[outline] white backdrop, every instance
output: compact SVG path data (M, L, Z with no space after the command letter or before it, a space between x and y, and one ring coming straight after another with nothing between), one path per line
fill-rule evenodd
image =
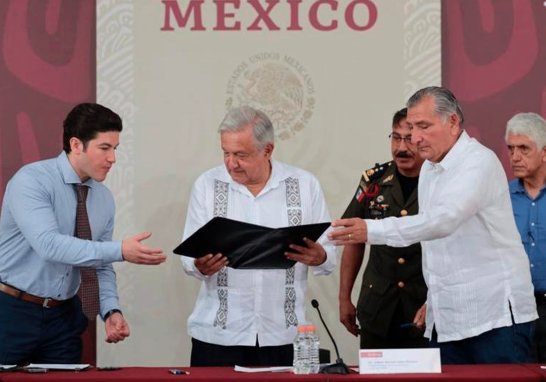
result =
M328 33L311 28L306 14L314 0L306 0L300 9L301 31L286 31L289 7L282 2L271 14L281 31L213 31L216 12L208 0L203 5L203 22L207 31L191 31L192 21L182 29L172 20L173 31L161 31L165 18L165 4L159 1L97 0L97 100L119 112L125 122L117 162L106 183L114 193L117 205L115 235L118 239L147 230L154 232L148 244L163 248L168 255L167 263L156 268L117 263L118 285L122 307L131 328L131 337L121 344L109 345L99 338L99 365L142 365L147 366L188 365L191 345L186 326L200 283L184 274L178 257L170 252L181 240L189 194L193 182L200 173L223 162L216 128L229 108L246 103L265 110L274 121L277 131L275 159L310 170L321 182L333 218L339 217L351 198L362 171L390 158L388 136L392 114L403 106L407 97L420 87L440 84L440 0L403 1L375 0L378 18L374 26L365 32L350 30L343 20L343 12L349 1L338 0L338 12L320 11L319 18L325 24L333 18L339 19L339 28ZM358 339L350 335L339 322L338 307L339 270L327 277L310 277L308 301L317 298L345 361L352 364L357 362ZM233 18L248 26L256 17L244 0ZM334 350L309 303L307 318L318 325L322 346ZM355 15L362 21L368 16L361 6ZM187 1L179 1L181 11L185 10ZM360 289L356 286L353 293L355 302Z

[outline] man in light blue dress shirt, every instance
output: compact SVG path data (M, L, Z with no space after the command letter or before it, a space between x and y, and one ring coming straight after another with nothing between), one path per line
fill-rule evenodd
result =
M529 257L532 277L539 318L535 327L535 333L531 347L531 362L546 362L546 122L540 115L533 113L519 113L510 119L507 124L505 139L508 147L510 162L514 176L518 178L509 183L510 194L516 223L526 252Z
M129 326L122 316L118 301L115 274L111 263L121 261L143 264L160 264L166 259L161 250L146 246L140 242L152 234L145 233L120 241L112 241L114 222L114 200L110 191L102 184L115 161L115 153L122 128L121 118L111 110L100 105L87 103L78 105L70 112L64 122L63 151L58 157L33 163L22 167L9 182L5 190L0 221L0 364L49 363L77 363L81 362L82 346L80 336L87 326L87 318L82 314L81 302L76 294L80 285L80 267L92 267L96 269L99 284L100 314L104 322L108 342L119 342L129 335ZM76 218L77 197L74 187L77 183L88 186L87 211L93 240L85 240L74 237Z

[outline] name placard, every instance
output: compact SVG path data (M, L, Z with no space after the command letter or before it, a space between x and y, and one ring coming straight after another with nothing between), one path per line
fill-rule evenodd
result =
M440 352L438 348L433 348L429 349L365 349L359 350L359 374L365 374L407 373L441 373L441 367Z

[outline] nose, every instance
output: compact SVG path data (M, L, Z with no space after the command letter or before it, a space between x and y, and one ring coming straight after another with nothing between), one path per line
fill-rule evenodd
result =
M114 150L111 150L107 158L107 161L112 164L116 162L116 155Z
M520 160L521 160L521 155L518 149L517 148L513 148L515 149L510 154L513 161L516 162Z
M238 162L237 158L231 155L226 155L225 158L225 164L228 170L232 170L238 167Z
M400 144L399 142L398 147L399 151L407 151L408 145L408 144L405 139L401 139ZM413 141L413 136L412 139Z

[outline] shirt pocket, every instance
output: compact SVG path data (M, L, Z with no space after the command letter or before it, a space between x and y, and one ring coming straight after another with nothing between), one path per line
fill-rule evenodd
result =
M358 306L359 315L360 313L363 318L369 318L375 316L382 302L384 296L390 284L390 282L383 277L373 276L363 281L362 289L359 297Z

